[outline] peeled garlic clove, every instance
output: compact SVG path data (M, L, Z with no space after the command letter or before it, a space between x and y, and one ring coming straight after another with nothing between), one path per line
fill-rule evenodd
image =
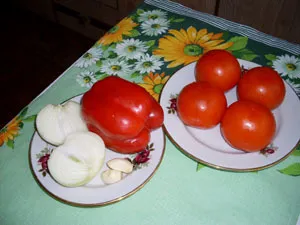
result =
M63 143L68 135L74 132L81 131L88 131L87 127L84 121L81 116L81 107L79 103L73 101L69 101L62 105L54 105L50 104L44 107L38 114L36 120L36 127L38 132L44 140L51 144L55 145L59 145Z
M95 177L102 167L104 163L105 155L105 146L103 140L97 135L91 132L77 132L69 135L66 139L64 144L54 149L49 158L48 163L48 168L51 175L58 183L64 186L69 187L75 187L83 185L87 183Z
M107 170L103 172L102 173L102 179L104 183L108 184L112 184L117 182L121 180L122 178L122 172L117 170L107 169L109 170Z
M107 162L107 166L111 169L120 171L129 174L127 173L131 173L133 169L133 164L128 160L124 158L116 158L114 159L113 159Z

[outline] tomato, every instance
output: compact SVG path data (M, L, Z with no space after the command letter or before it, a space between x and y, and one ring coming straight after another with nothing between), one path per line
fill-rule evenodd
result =
M221 122L221 132L224 138L229 144L235 148L248 152L252 152L261 150L267 146L272 140L275 134L276 126L275 118L270 110L266 107L260 104L250 101L237 101L230 105L226 111Z
M197 62L195 70L196 81L207 81L212 85L217 87L224 91L227 91L234 87L238 82L240 78L241 73L241 69L238 61L232 54L225 50L211 50L203 55Z
M277 72L271 68L267 67L256 67L251 69L244 73L238 84L237 89L238 98L241 100L250 100L262 104L266 106L270 109L274 109L280 105L283 101L285 96L285 86L283 80Z
M177 101L177 110L179 117L186 125L195 127L200 128L211 128L219 123L226 109L227 105L227 101L223 91L218 88L214 87L206 82L193 82L184 87L178 96Z

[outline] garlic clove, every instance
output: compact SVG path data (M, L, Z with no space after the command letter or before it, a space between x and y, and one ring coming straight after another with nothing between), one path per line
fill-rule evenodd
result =
M112 184L117 182L121 180L122 178L122 172L117 170L107 169L109 170L107 170L103 172L102 171L102 176L101 176L104 183L108 184Z
M49 143L57 146L63 144L65 140L68 135L74 132L81 131L88 131L87 127L84 121L81 116L81 107L79 103L73 101L69 101L62 105L55 105L49 104L42 109L38 114L36 120L36 127L38 132L43 139Z
M111 169L120 171L129 174L127 173L131 173L133 170L133 165L128 159L122 158L116 158L107 162L107 166Z

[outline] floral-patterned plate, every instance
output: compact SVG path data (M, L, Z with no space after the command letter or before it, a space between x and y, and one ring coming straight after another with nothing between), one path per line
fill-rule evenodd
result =
M151 136L149 144L146 149L145 149L138 154L128 155L120 154L107 149L106 152L105 162L106 162L114 158L128 158L134 163L134 170L131 174L127 175L120 181L116 183L108 185L104 184L101 178L101 173L107 169L106 163L94 179L84 186L73 188L69 188L62 186L55 181L47 171L47 164L45 164L54 147L44 141L36 131L32 137L29 155L30 165L35 178L42 188L52 196L61 201L72 205L85 206L100 206L105 205L119 201L133 194L142 188L152 177L158 168L163 158L165 147L165 136L162 128L161 128L151 132ZM82 96L77 96L71 99L80 102Z
M251 153L247 153L233 148L225 142L220 132L220 126L205 130L190 127L184 125L177 115L176 110L176 97L184 86L195 81L194 73L195 63L191 63L178 71L170 78L163 88L160 98L160 103L163 107L165 119L164 124L165 131L173 143L188 156L197 161L203 164L219 169L235 171L251 171L260 170L271 166L279 162L288 156L299 141L300 131L300 102L294 90L285 82L286 94L284 101L278 108L272 111L275 117L277 125L276 135L271 144L266 148L259 152ZM226 93L228 105L237 100L236 93L236 87ZM246 69L252 68L258 66L257 64L243 60L239 60L240 65Z

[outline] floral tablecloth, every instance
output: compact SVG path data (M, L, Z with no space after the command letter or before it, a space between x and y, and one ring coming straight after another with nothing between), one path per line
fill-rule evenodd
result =
M145 88L157 101L162 88L175 71L196 60L204 53L213 49L225 49L232 52L238 58L275 68L300 97L300 46L264 34L252 28L196 11L168 1L146 0L136 10L121 21L102 37L42 93L27 106L0 131L0 224L65 224L137 224L141 225L152 224L251 224L296 225L300 210L300 197L299 193L300 179L300 148L296 148L288 158L273 167L257 172L239 173L217 170L198 163L183 154L167 139L165 155L161 164L154 177L137 193L117 203L102 207L88 208L75 207L60 202L45 193L35 180L30 170L28 155L31 139L35 129L34 123L35 117L41 108L50 103L57 104L85 92L98 80L111 75L116 75L136 83ZM298 132L300 137L300 127Z

